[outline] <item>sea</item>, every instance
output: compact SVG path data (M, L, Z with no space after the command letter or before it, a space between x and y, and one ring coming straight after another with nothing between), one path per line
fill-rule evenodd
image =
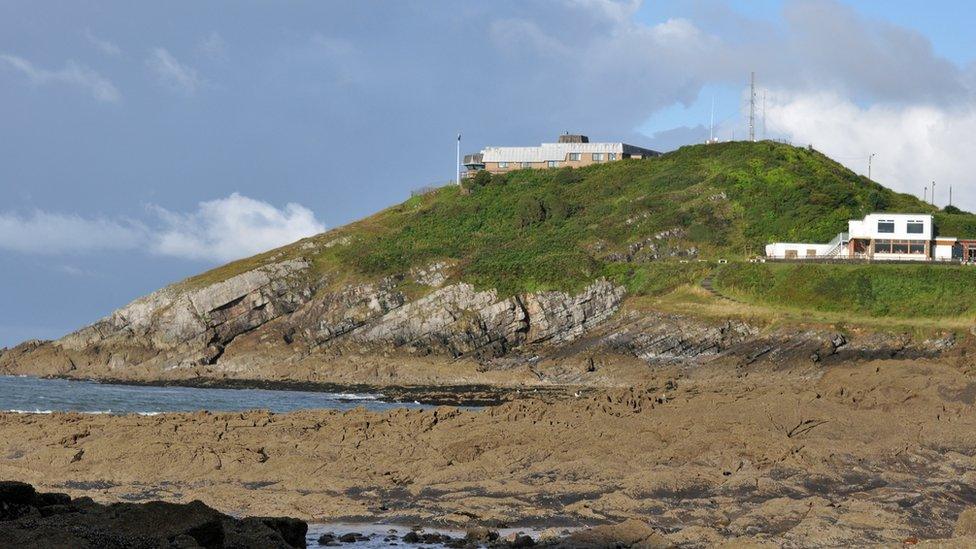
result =
M207 388L116 384L82 380L52 379L22 376L0 376L0 411L28 413L78 412L94 414L135 414L152 415L171 412L268 410L274 412L286 412L309 409L328 409L347 410L361 406L374 411L380 411L398 407L423 408L421 403L387 402L381 393L358 393L252 389Z

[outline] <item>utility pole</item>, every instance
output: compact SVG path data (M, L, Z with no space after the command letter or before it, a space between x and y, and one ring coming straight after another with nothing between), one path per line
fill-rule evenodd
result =
M935 191L936 183L934 180L932 183L931 201L932 205L934 205L937 207L935 195Z
M461 133L458 133L457 140L456 163L456 183L459 187L461 183L460 180L460 153Z
M875 155L875 153L871 153L869 156L868 161L868 177L869 181L871 179L872 171L872 160Z
M755 72L751 72L750 89L750 105L749 128L749 140L755 143L755 122L756 108L755 101L756 103L755 86Z
M950 184L949 189L949 197L948 206L952 206L952 188Z
M925 186L923 189L923 202L927 202L928 200L928 186Z

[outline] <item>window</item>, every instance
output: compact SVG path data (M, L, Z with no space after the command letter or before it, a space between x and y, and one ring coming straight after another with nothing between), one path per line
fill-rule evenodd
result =
M503 169L509 168L508 167L509 162L498 162L498 168Z
M924 222L919 220L909 220L907 223L907 233L912 234L922 234L924 231Z
M578 153L569 153L568 158L568 160L573 161L580 161L581 159L581 153L576 152Z
M909 250L909 246L907 241L895 241L892 245L892 253L901 254L907 254Z
M874 243L874 253L891 253L892 245L892 241L888 240L876 240Z
M558 162L554 160L549 160L547 163L548 167L553 168L558 166Z
M796 259L798 254L798 250L785 250L785 258L788 259Z
M595 162L602 162L604 159L604 154L602 153L592 153L592 160Z
M909 245L909 253L914 254L925 254L925 245L924 241L911 241Z
M815 249L807 249L806 252L806 256L809 258L815 258L817 255L817 250Z
M611 161L617 160L617 153L608 153L608 160Z
M521 162L521 168L529 168L531 167L531 163L529 162Z
M894 220L878 220L877 233L890 234L895 232L894 227Z

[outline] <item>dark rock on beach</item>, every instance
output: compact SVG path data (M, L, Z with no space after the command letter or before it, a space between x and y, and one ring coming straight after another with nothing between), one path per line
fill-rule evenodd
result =
M220 513L197 500L183 505L165 502L98 504L88 498L71 498L65 494L37 493L31 484L0 480L0 548L15 547L127 548L154 548L167 547L219 549L224 548L304 548L307 523L296 519L255 517L238 519Z

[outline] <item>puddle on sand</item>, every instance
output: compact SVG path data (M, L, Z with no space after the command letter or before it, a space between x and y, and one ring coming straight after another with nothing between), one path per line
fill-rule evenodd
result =
M307 538L308 548L329 547L354 547L358 549L365 548L412 547L416 546L429 547L445 547L445 541L432 543L406 542L402 539L410 532L415 532L420 536L427 534L435 534L456 540L465 538L465 531L435 528L416 529L402 525L359 523L329 523L327 524L310 524ZM530 528L499 528L494 530L503 538L513 533L522 533L536 539L544 529ZM325 534L332 534L335 545L321 545L318 540ZM356 542L343 542L338 539L345 534L359 534ZM562 534L567 534L575 529L566 528L557 530Z

